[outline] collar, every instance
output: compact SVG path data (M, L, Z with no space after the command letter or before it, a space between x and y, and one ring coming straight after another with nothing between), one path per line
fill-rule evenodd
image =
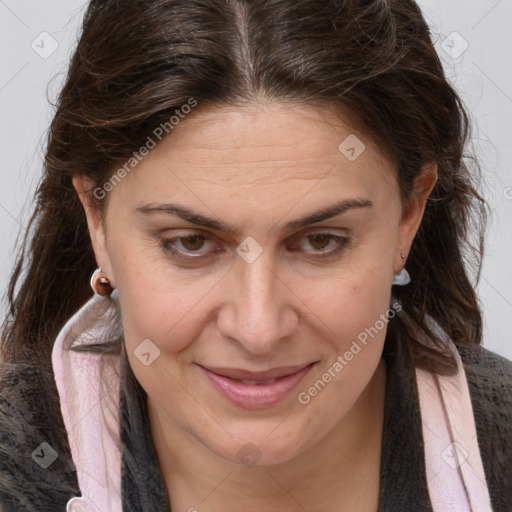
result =
M426 473L432 505L434 512L492 512L492 507L479 447L472 404L464 368L458 351L451 339L430 316L427 320L430 328L443 340L445 345L452 353L457 363L458 371L454 376L442 376L416 367L416 378L421 415L425 453ZM423 341L428 344L433 343L428 340Z
M68 321L57 337L52 353L52 363L64 422L67 432L72 456L77 472L78 481L82 497L71 499L67 505L67 512L122 512L122 502L120 489L121 473L121 449L119 424L120 374L120 355L70 351L70 347L109 343L121 337L118 295L116 290L108 300L96 294Z

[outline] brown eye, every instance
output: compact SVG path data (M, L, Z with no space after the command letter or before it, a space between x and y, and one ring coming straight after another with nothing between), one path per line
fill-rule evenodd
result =
M192 262L204 259L212 255L214 251L212 253L213 244L209 236L193 233L183 235L170 238L161 238L159 244L161 249L166 253L178 260Z
M205 237L198 235L191 235L191 236L180 238L181 244L186 250L192 251L196 251L202 248L204 243Z
M308 238L310 242L310 244L314 249L321 250L325 249L331 241L332 240L332 236L324 234L315 234L313 235L309 235Z
M343 251L351 246L354 240L346 236L342 236L329 232L318 232L316 233L311 233L301 237L298 243L293 246L292 250L298 250L309 257L311 259L323 260L329 258L335 259L340 256Z

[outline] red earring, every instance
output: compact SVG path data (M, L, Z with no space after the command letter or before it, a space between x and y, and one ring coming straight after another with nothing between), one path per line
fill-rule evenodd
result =
M104 296L108 296L112 293L113 289L111 285L110 281L106 276L101 267L98 267L93 274L90 281L91 287L96 295Z

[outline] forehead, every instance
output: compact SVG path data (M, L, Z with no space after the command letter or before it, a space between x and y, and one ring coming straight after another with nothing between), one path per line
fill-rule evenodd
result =
M374 195L378 179L395 189L392 178L392 167L372 141L349 124L348 120L327 110L300 104L267 103L245 105L241 107L222 106L203 108L199 105L190 115L184 117L161 142L145 156L126 181L131 183L130 191L124 191L132 197L145 195L148 202L188 187L189 192L202 192L204 187L215 188L220 195L227 190L236 188L238 194L257 195L270 187L274 195L278 193L295 195L310 187L334 193L333 187L343 187L347 195L358 196L373 190Z
M270 103L248 104L240 107L226 106L210 107L197 110L181 121L164 141L161 147L190 160L204 152L208 152L211 163L224 163L227 159L234 164L238 163L264 165L272 165L273 162L302 161L325 159L340 156L339 144L351 135L365 142L366 149L379 153L368 138L357 131L348 121L324 108L318 108L302 104Z

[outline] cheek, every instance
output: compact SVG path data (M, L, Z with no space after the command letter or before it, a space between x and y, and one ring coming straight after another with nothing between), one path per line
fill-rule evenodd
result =
M322 432L326 429L332 428L341 420L358 398L372 377L380 361L387 328L386 318L390 307L390 278L378 264L374 267L364 266L358 273L354 270L352 278L344 280L341 288L337 291L332 291L317 298L316 308L322 312L321 319L325 325L324 332L330 348L326 351L321 365L304 383L300 390L299 401L311 418L322 417L321 426L313 419L310 436L321 436L321 433L315 433L315 428Z
M112 243L111 260L120 299L120 304L126 343L128 353L133 352L144 340L148 339L155 343L161 351L168 350L175 352L181 350L179 346L174 347L169 345L168 340L176 339L174 329L179 320L185 318L192 308L195 300L200 291L201 286L190 287L184 286L179 279L172 279L167 271L159 261L155 262L155 255L148 257L147 249L140 250L135 244L128 244L121 240L116 240Z
M149 339L158 346L161 351L170 354L176 354L184 350L199 333L206 314L201 299L205 294L205 283L185 286L179 283L169 283L169 287L164 286L167 281L161 280L158 286L152 286L148 281L137 279L133 278L123 280L123 285L119 287L120 302L127 347L133 350L145 339Z
M312 283L302 291L303 296L310 298L304 301L310 311L314 312L318 318L317 322L323 325L322 329L339 351L345 351L352 341L368 329L376 325L379 331L385 330L381 318L390 308L392 255L383 254L380 259L362 257L345 268L339 278L321 283ZM360 338L365 338L363 333Z

